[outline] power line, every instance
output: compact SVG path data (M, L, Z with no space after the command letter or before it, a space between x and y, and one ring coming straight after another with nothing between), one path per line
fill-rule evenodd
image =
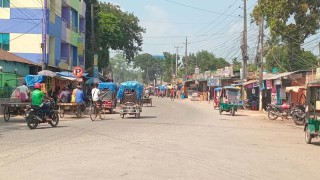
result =
M235 17L229 14L222 13L213 11L200 8L196 7L181 3L176 2L169 0L163 0L177 5L178 5L194 9L202 11L211 13L225 16L233 17Z

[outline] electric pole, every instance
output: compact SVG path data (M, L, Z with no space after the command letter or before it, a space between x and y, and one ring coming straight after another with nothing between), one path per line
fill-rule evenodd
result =
M263 85L263 61L264 45L264 17L262 17L260 33L261 34L260 38L261 38L260 42L261 42L260 61L260 66L259 81L260 85L259 90L259 111L262 111L263 110L262 101L262 97L263 93L262 89Z
M176 63L175 76L177 79L178 65L178 56L179 48L182 48L184 46L174 46L175 49L176 47Z
M248 58L247 53L247 7L246 3L247 4L246 0L244 0L244 23L243 40L243 45L242 49L243 61L243 72L242 72L243 74L242 79L246 79L247 77L246 78L247 72L247 62Z
M42 41L41 45L42 51L42 70L45 70L46 66L46 58L47 60L46 54L47 38L47 34L46 36L47 30L47 14L48 4L47 0L44 0L44 5L43 16L43 20L42 24L43 22L42 34L43 32L42 37Z
M187 81L188 70L187 72L187 58L188 54L187 56L187 51L188 41L186 36L185 49L185 77Z

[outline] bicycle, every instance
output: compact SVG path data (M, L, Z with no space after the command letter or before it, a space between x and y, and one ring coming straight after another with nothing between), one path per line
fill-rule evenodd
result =
M99 114L100 119L103 120L105 119L106 115L105 110L104 112L102 107L98 107L100 106L97 102L93 102L90 107L90 119L93 121L95 121Z

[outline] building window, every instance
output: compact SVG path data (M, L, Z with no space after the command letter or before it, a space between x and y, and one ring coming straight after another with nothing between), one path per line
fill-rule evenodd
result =
M0 49L2 49L7 51L11 50L8 48L10 47L9 45L10 37L8 33L0 33Z
M0 7L5 8L9 8L10 6L10 0L0 0Z
M71 30L72 29L76 32L78 32L78 28L79 24L78 26L79 22L78 17L78 12L76 10L72 9L71 8L70 14L71 20L71 24L70 22L71 26Z

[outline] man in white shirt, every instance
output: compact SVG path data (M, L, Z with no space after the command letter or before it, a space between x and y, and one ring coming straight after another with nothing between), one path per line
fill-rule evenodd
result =
M91 92L92 98L93 103L96 104L99 102L100 98L100 90L98 88L98 84L96 83L95 82L94 87Z
M29 98L28 94L30 93L30 92L27 86L26 87L26 83L23 83L23 85L19 86L20 98L22 102L27 101Z

